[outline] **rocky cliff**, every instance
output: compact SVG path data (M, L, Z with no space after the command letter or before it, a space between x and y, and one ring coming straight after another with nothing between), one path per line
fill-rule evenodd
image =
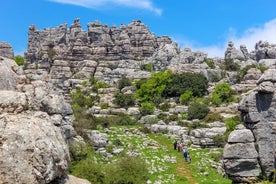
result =
M276 108L275 110L276 102L275 92L276 74L276 69L268 69L257 82L257 87L246 94L240 102L239 107L244 124L244 126L240 126L234 131L230 135L228 139L228 143L225 147L223 156L226 173L234 182L247 182L245 183L257 181L261 178L264 178L272 180L276 164Z
M73 119L72 110L69 104L64 101L64 97L53 90L52 85L44 81L39 80L30 82L27 79L22 69L12 60L4 57L0 57L0 79L1 83L0 88L0 183L49 183L54 180L63 176L70 162L67 141L76 134L71 124Z

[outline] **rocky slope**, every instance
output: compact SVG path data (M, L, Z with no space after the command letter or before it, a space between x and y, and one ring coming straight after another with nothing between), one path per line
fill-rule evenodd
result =
M68 167L70 161L67 141L75 135L75 131L71 125L73 119L72 110L69 104L64 101L64 97L52 90L52 85L42 80L28 82L22 68L18 67L15 61L4 57L0 57L0 79L1 83L0 88L0 183L49 183L58 178L62 177Z
M79 141L71 124L74 118L69 103L69 93L84 81L93 77L110 85L110 88L99 89L100 102L109 104L109 110L101 109L98 103L89 110L96 116L114 115L123 113L136 117L140 113L138 107L118 108L112 104L113 95L117 90L116 86L119 80L123 77L134 79L148 78L152 71L157 71L169 69L175 72L194 72L203 73L209 81L222 80L231 84L234 90L241 92L255 88L245 96L238 106L246 126L238 126L236 130L230 134L224 153L224 163L227 175L235 182L247 182L257 180L259 175L270 177L271 171L275 165L275 110L274 97L275 79L274 75L276 62L276 46L263 41L258 42L254 51L249 53L244 45L237 50L233 43L229 42L225 55L225 59L231 59L243 67L250 64L263 64L270 69L259 79L261 72L255 68L248 71L240 84L234 84L233 77L237 73L222 70L219 66L223 64L224 59L213 59L214 67L208 66L206 62L207 54L200 52L195 52L187 48L182 50L167 36L160 37L156 36L140 21L134 21L127 25L122 25L118 28L114 26L109 27L97 21L88 24L88 31L82 30L79 18L68 29L66 23L55 28L49 28L38 31L34 25L29 27L28 49L25 54L25 64L23 68L18 67L12 59L14 54L11 47L6 43L0 43L0 69L0 181L8 183L47 183L69 178L64 176L64 172L67 168L69 161L67 142L71 140ZM149 127L154 132L161 132L165 130L177 138L201 147L214 146L214 136L225 134L226 128L221 122L215 122L208 128L202 128L191 131L172 122L166 124L162 121ZM174 104L167 114L179 114L187 112L187 107ZM231 106L222 108L218 112L229 114L237 112L237 103ZM89 132L91 141L97 144L94 140L106 141L106 138L99 138L98 134L93 131ZM136 90L130 87L122 89L122 93L132 93ZM145 124L155 116L141 118L140 122ZM150 70L146 70L144 66L150 66Z

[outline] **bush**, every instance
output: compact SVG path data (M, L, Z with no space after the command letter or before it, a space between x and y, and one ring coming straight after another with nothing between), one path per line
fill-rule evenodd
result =
M228 132L232 132L234 129L235 131L235 129L238 124L242 124L242 122L240 116L235 116L231 118L227 118L225 121L226 127L226 131Z
M105 173L100 164L95 163L93 158L87 158L89 159L85 159L78 162L79 163L71 167L72 172L71 174L80 178L83 178L88 180L93 183L104 183L105 175Z
M205 104L203 104L198 102L194 102L190 104L188 108L188 120L197 119L202 119L209 113L209 109L207 105Z
M119 79L118 86L118 87L120 90L127 86L131 86L131 84L132 84L130 79L123 77L120 81Z
M133 157L127 156L114 163L109 166L111 167L106 168L106 175L104 183L109 184L142 184L146 183L149 178L149 175L147 168L145 161L138 157Z
M207 91L208 84L208 80L206 78L203 74L196 73L192 73L186 72L188 73L177 74L173 74L172 73L170 82L167 84L166 88L163 93L163 96L170 97L178 97L187 91L192 91L194 97L202 97Z
M221 116L219 112L213 112L215 113L210 113L203 119L207 122L212 122L219 121L223 121L223 117Z
M162 72L153 73L150 78L147 79L146 82L141 84L140 88L137 88L136 92L135 94L137 99L139 99L143 102L151 102L157 104L161 102L162 100L163 91L165 90L167 85L170 81L171 71L160 71Z
M237 63L233 61L235 60L231 59L225 59L224 65L224 69L228 71L238 71L240 69L240 65Z
M193 98L193 92L189 90L185 91L180 97L180 99L179 99L181 104L184 105L188 105L188 104Z
M151 63L147 63L149 64L145 64L141 66L141 70L147 71L151 72L153 69L153 64Z
M225 83L221 83L221 84L216 85L212 92L212 99L211 99L213 104L218 106L222 104L223 103L228 103L233 101L234 99L233 94L234 96L234 92L231 88L229 84Z
M212 69L216 68L215 67L215 64L213 60L209 58L204 58L204 62Z
M22 56L18 55L17 54L14 58L14 59L17 64L17 65L21 66L24 65L24 58Z
M143 116L153 114L153 113L155 109L155 107L153 103L148 102L144 102L141 104L140 111L141 115Z
M213 139L214 141L215 146L220 147L224 147L225 143L226 144L228 136L224 135L220 135L219 134L215 135Z
M159 105L159 109L163 111L169 111L170 106L171 107L169 103L168 102L164 102L166 103L163 103Z
M122 107L126 108L135 104L135 98L133 94L128 94L116 93L114 97L116 98L113 101L113 103L121 107Z
M92 88L95 93L96 91L97 93L98 89L103 88L108 88L109 86L109 85L103 82L99 81L97 81L93 86L93 88Z
M108 103L101 103L100 105L101 109L107 109L108 107Z

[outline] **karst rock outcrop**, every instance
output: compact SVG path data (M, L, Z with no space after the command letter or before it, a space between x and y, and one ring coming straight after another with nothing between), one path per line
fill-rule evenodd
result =
M13 49L9 43L5 42L0 42L0 56L7 57L5 58L13 59L14 55L14 53Z
M223 155L224 161L225 171L228 177L237 183L248 183L258 181L261 177L273 180L273 172L275 172L276 158L276 95L275 97L276 69L271 69L265 70L265 72L257 82L257 87L246 94L241 101L238 108L241 114L244 124L237 127L229 136L227 145L225 146Z
M67 141L76 134L71 124L73 119L73 113L70 105L66 103L63 96L53 90L52 85L45 81L41 80L29 81L24 74L24 71L13 60L0 56L0 79L1 83L0 88L0 183L29 183L36 184L49 183L63 176L68 167L70 161Z

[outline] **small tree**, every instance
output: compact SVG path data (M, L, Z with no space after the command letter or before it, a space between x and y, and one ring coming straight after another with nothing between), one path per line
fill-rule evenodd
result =
M238 71L240 69L240 65L237 63L233 61L235 60L231 59L225 59L224 67L225 65L225 70L232 71Z
M140 109L141 115L145 116L143 115L149 115L153 113L155 109L155 107L153 103L147 102L143 102L141 105Z
M22 56L18 55L17 54L14 58L14 59L17 64L17 65L21 66L24 65L24 58Z
M186 92L185 90L185 94L184 92L180 97L180 103L184 105L188 105L188 104L193 98L193 92L189 90L187 90Z
M131 86L131 80L129 78L123 77L120 81L119 79L118 86L118 87L120 90L127 86Z
M135 98L133 94L128 94L116 93L114 97L116 98L113 100L113 104L114 102L115 104L121 106L119 107L123 107L126 108L135 104Z
M217 106L222 104L223 103L228 103L233 101L234 100L233 93L234 95L234 91L231 88L229 84L225 83L221 83L221 84L216 85L213 91L212 92L212 103Z
M210 111L207 105L205 104L203 104L198 102L194 102L190 104L188 108L188 120L197 119L203 119L209 112Z

